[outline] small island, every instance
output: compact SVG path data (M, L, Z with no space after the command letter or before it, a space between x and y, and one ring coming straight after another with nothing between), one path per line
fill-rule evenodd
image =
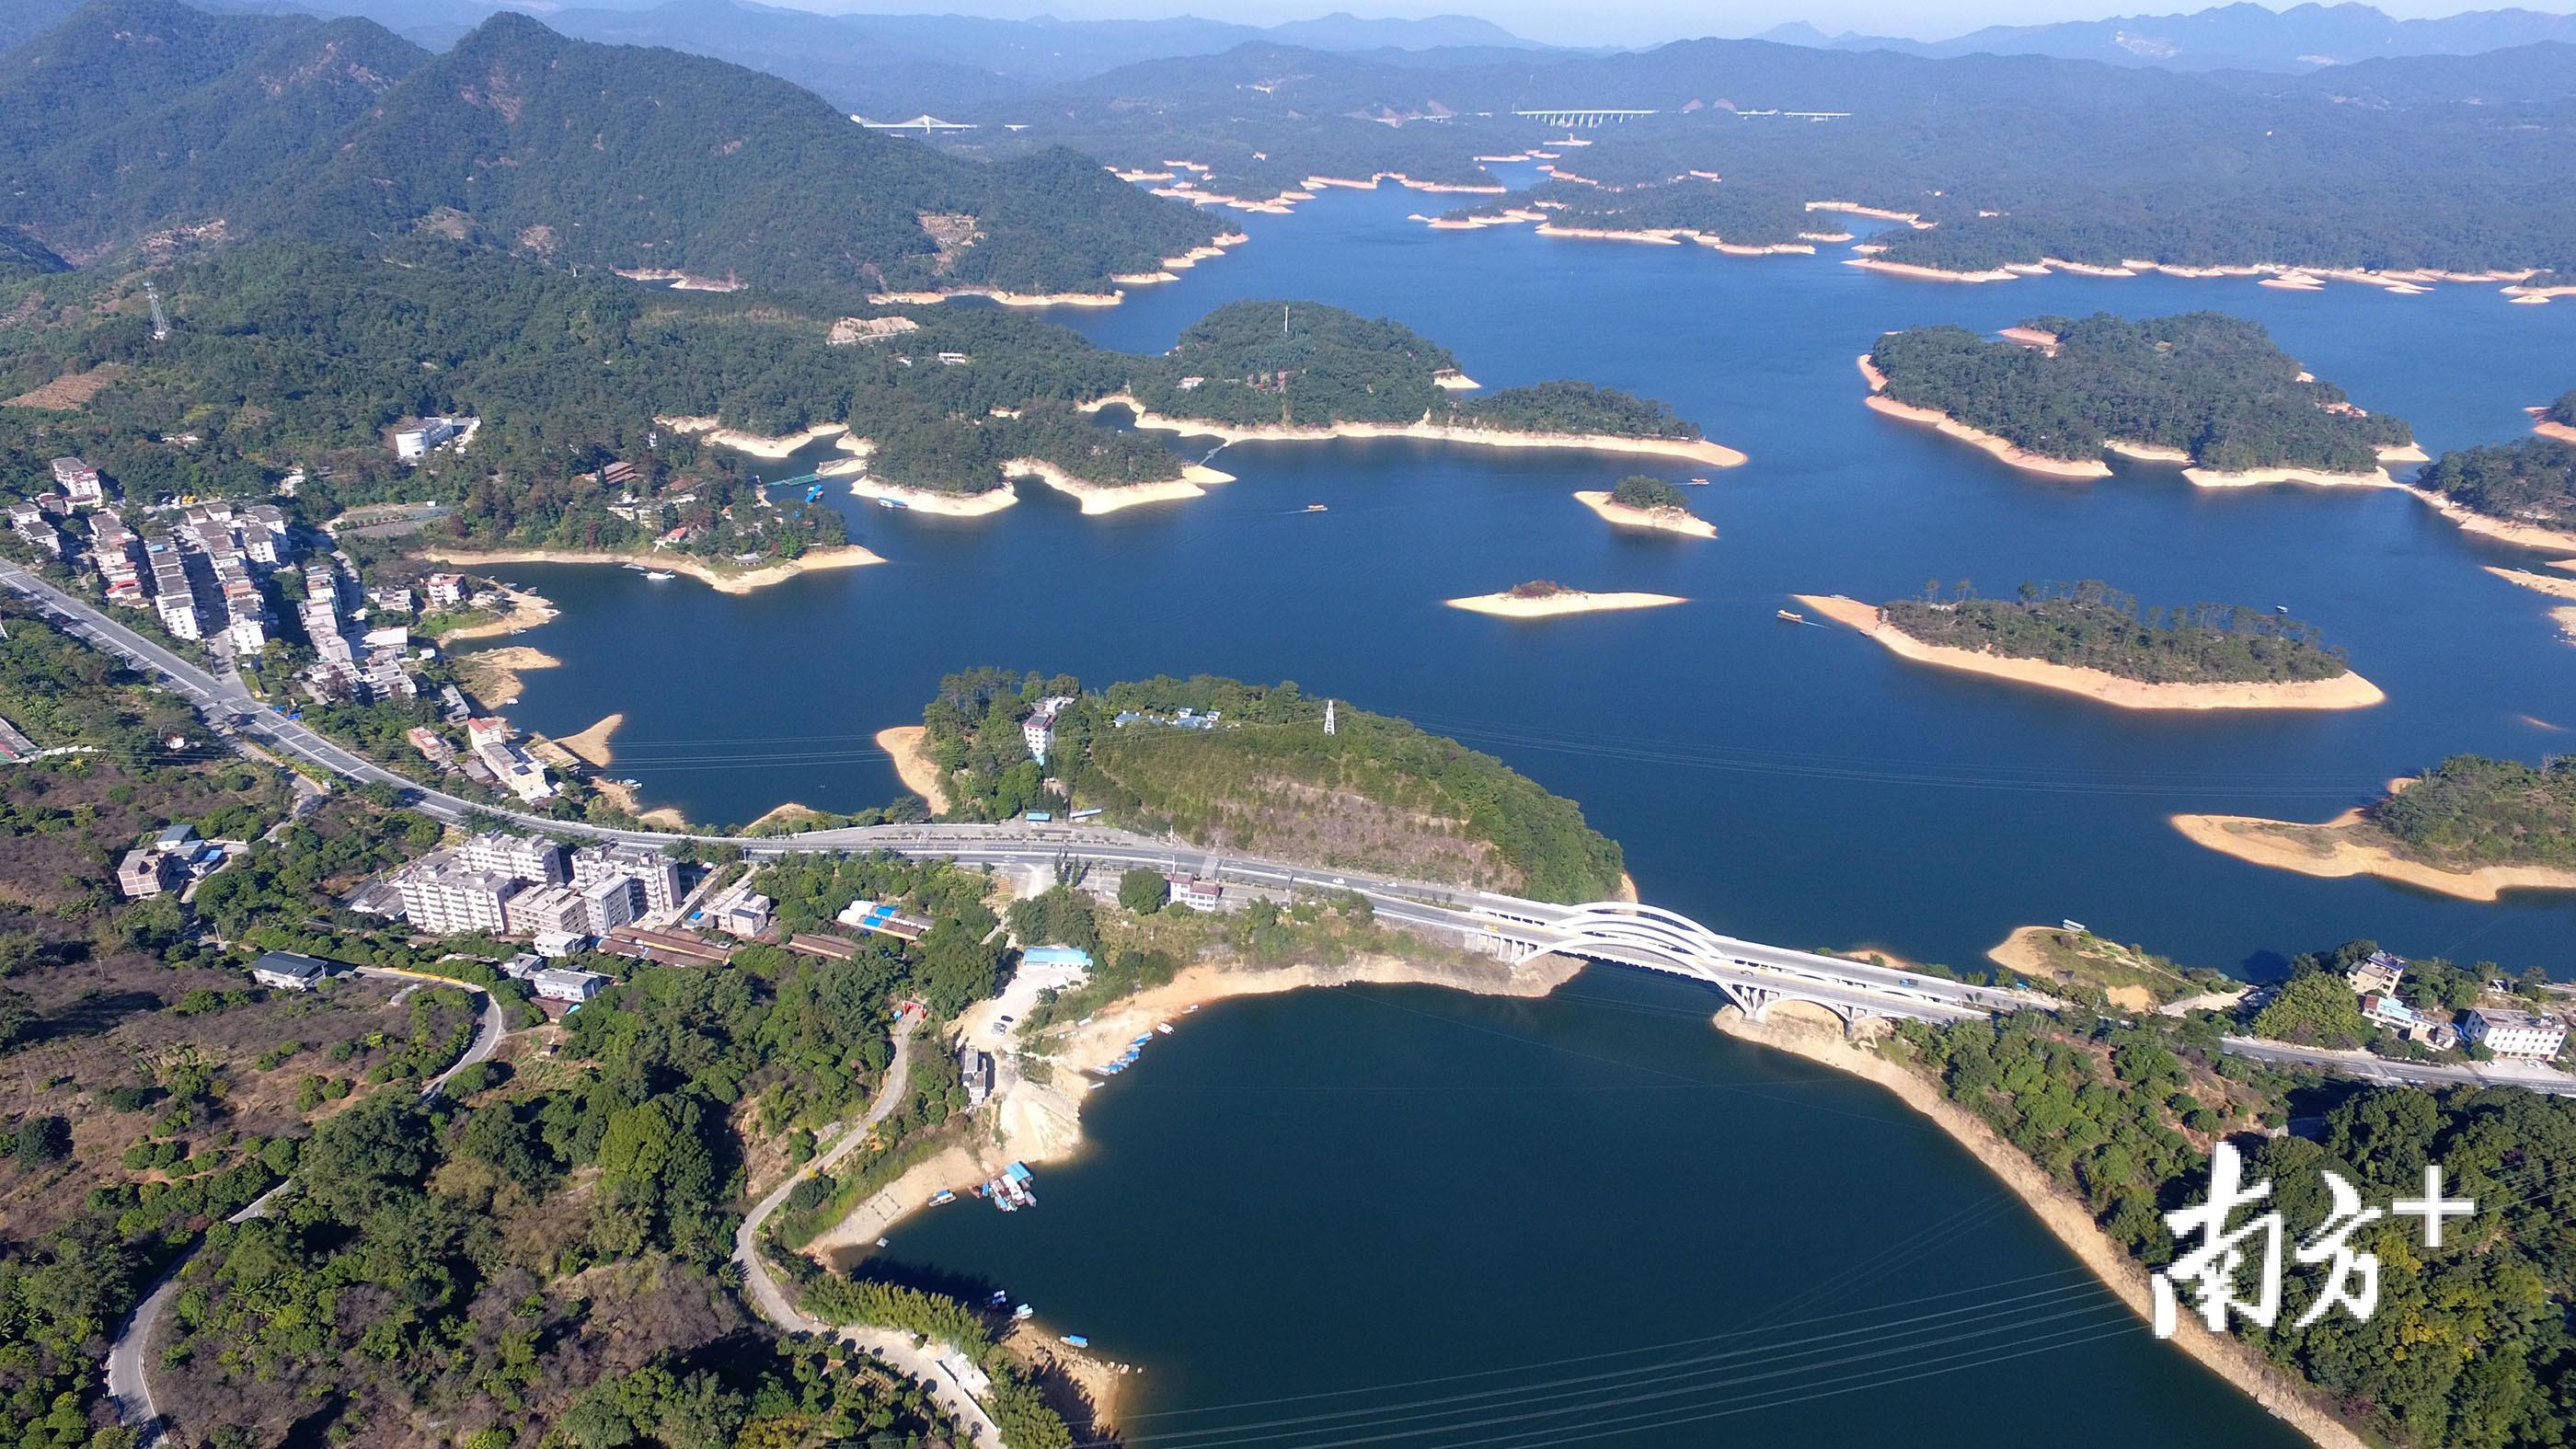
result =
M1609 490L1579 490L1573 496L1605 520L1623 527L1663 531L1701 538L1716 538L1716 526L1690 512L1683 490L1668 481L1647 475L1629 475Z
M2368 876L2473 901L2492 902L2509 889L2576 889L2576 758L2559 757L2538 765L2465 754L2452 757L2424 775L2393 781L2381 799L2314 825L2243 816L2178 814L2170 822L2193 842L2245 861L2320 877Z
M2576 419L2576 392L2572 392L2541 411L2533 430L2540 435L2508 444L2448 451L2415 478L2411 491L2465 529L2518 546L2576 553L2576 426L2558 419Z
M2212 487L2274 482L2398 486L2384 465L2425 459L2403 420L2365 412L2277 349L2259 323L2203 312L2135 322L2102 313L2079 319L2051 316L2027 319L2000 342L1948 325L1908 329L1881 337L1862 361L1876 410L1935 425L2021 468L2074 477L2108 477L2105 450L2147 460L2184 463L2191 482Z
M1688 242L1733 256L1813 255L1817 240L1847 239L1844 234L1816 232L1805 205L1777 191L1751 191L1704 176L1686 176L1667 184L1609 190L1559 177L1509 197L1463 207L1424 221L1436 230L1470 230L1494 226L1535 223L1540 236L1674 245Z
M2340 709L2375 705L2386 696L2351 670L2341 651L2324 645L2312 627L2280 615L2216 604L2141 613L2135 600L2095 580L2062 586L2023 585L2016 600L1978 598L1964 586L1950 597L1935 583L1919 597L1873 606L1841 596L1797 595L1806 608L1866 635L1901 658L2071 693L2130 709Z
M1642 609L1684 603L1684 597L1646 592L1593 592L1574 589L1550 580L1531 580L1503 592L1446 600L1450 607L1504 617L1527 619L1590 612Z

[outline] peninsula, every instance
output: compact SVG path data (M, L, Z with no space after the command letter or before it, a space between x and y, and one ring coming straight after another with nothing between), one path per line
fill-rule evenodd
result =
M1619 891L1623 869L1620 847L1586 825L1581 810L1494 759L1395 719L1332 701L1334 733L1323 732L1328 702L1287 685L1263 686L1210 676L1147 679L1086 691L1075 679L984 669L948 676L924 712L925 736L901 752L937 764L935 776L905 783L927 797L933 784L948 801L942 819L1007 821L1033 808L1062 816L1073 809L1101 809L1103 823L1156 833L1169 830L1206 845L1568 901L1604 899ZM1044 771L1030 756L1033 728L1049 742Z
M1608 490L1579 490L1572 496L1605 520L1622 527L1663 531L1701 538L1716 538L1716 526L1690 512L1685 494L1669 481L1646 475L1630 475Z
M2459 754L2423 775L2394 781L2380 800L2314 824L2230 815L2180 814L2171 818L2175 827L2196 843L2249 862L2321 877L2368 876L2473 901L2491 902L2510 889L2576 889L2576 758L2559 757L2538 765Z
M2404 421L2363 411L2277 349L2259 323L2204 312L2134 322L2103 313L2080 319L2050 316L2024 320L2004 341L1989 341L1956 326L1921 327L1884 335L1862 361L1876 410L1934 424L2018 467L2072 477L2106 477L2105 449L2141 458L2184 463L2191 482L2216 487L2280 481L2397 486L2385 464L2425 459Z
M2253 610L2208 604L2141 615L2134 600L2094 581L2065 586L2025 585L2018 599L1945 598L1937 591L1875 607L1841 596L1797 595L1804 608L1855 630L1909 660L2075 694L2129 709L2342 709L2375 705L2386 697L2303 623Z
M1575 589L1547 580L1532 580L1501 592L1446 600L1450 607L1503 617L1527 619L1591 612L1644 609L1688 602L1683 597L1649 592L1593 592Z
M2576 554L2576 428L2553 420L2561 415L2576 417L2576 393L2571 393L2544 410L2534 426L2539 435L2507 444L2448 451L2415 478L2410 491L2466 530L2518 546Z

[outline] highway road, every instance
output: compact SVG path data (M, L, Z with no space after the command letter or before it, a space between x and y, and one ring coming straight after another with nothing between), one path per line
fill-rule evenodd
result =
M2226 1052L2279 1067L2325 1070L2366 1081L2433 1087L2470 1086L2511 1086L2555 1095L2576 1096L2576 1078L2543 1068L2511 1064L2456 1065L2392 1060L2364 1051L2338 1051L2230 1035L2221 1041Z

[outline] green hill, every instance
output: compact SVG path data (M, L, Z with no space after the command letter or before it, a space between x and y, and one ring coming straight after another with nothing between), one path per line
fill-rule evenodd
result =
M1370 870L1570 902L1607 898L1620 888L1621 848L1586 825L1579 807L1494 759L1398 719L1338 704L1335 734L1323 733L1325 702L1288 683L1265 687L1212 676L1149 679L1085 693L1074 680L987 669L949 676L924 714L929 752L948 776L953 818L1002 819L1030 808L1100 807L1109 822L1148 831L1175 830L1190 841L1331 868ZM1055 742L1043 770L1026 749L1021 724L1049 696L1068 697L1056 717ZM1043 779L1061 779L1069 794L1049 794Z
M132 31L121 32L104 47L113 60L95 72L127 93L124 112L21 158L4 180L22 219L57 247L79 250L103 246L159 223L224 217L246 193L273 181L379 102L400 80L428 59L428 53L366 19L346 18L325 23L292 25L217 74L192 85L136 87L128 60ZM129 10L197 15L176 5L151 4L84 9L69 28L81 35ZM263 24L205 30L191 22L187 30L220 51L281 28ZM175 32L161 46L185 48Z

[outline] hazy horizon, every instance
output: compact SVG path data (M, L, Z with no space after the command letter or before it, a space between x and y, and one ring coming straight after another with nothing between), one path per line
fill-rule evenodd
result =
M1745 37L1801 20L1831 35L1847 31L1927 41L1952 38L1989 26L2097 20L2115 16L2189 13L2211 7L2206 2L2086 6L2079 0L1968 0L1909 8L1900 16L1868 0L1765 0L1721 7L1679 6L1664 0L1600 0L1575 10L1543 0L1431 0L1363 5L1340 0L1110 0L808 0L760 0L764 3L834 13L949 13L1006 18L1052 17L1071 20L1163 19L1185 16L1267 26L1347 10L1371 19L1463 15L1486 19L1526 39L1570 46L1651 44L1702 36ZM2572 12L2546 5L2480 5L2432 0L2367 0L2384 13L2400 19L2436 18L2481 9L2517 8L2554 15ZM2295 7L2276 4L2264 7L2278 12Z

